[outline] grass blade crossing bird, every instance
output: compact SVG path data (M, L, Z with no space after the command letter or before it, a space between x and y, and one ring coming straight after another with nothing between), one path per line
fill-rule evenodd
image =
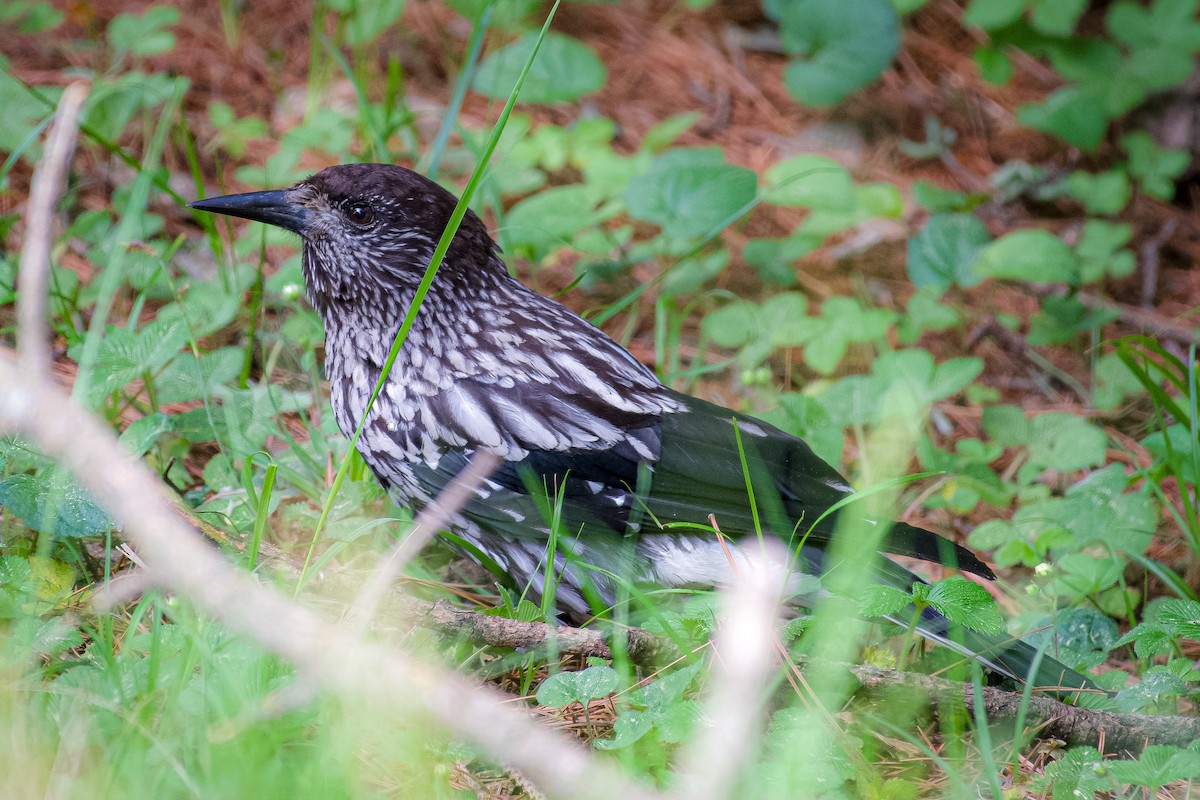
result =
M451 532L538 595L551 557L558 607L577 616L615 601L620 580L669 587L715 586L728 578L740 538L754 537L759 519L786 538L794 529L809 533L796 554L797 578L822 574L837 514L811 524L853 489L801 440L763 422L669 389L619 344L571 311L511 279L482 221L466 213L382 392L368 414L357 449L398 503L421 509L483 448L503 458L502 465L455 517ZM380 163L333 166L287 189L217 197L191 203L192 208L265 222L300 234L308 295L326 327L326 368L336 420L344 434L352 435L364 413L392 342L457 201L450 193L412 170ZM1024 642L966 631L955 646L1008 677L1050 687L1090 688L1088 679L1048 657L1031 677L1036 651ZM993 572L971 552L929 531L895 522L878 545L882 552L949 564L991 580ZM875 576L882 582L908 591L920 578L890 559L882 558ZM950 623L926 607L916 627L925 636L946 643ZM747 486L747 470L758 499L752 509ZM557 547L548 548L556 515ZM723 537L716 536L709 521L715 519Z

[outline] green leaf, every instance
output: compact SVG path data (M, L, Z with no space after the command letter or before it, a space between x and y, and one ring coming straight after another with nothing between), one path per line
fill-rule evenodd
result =
M911 605L913 598L911 594L890 586L874 584L865 587L859 597L859 609L861 614L866 617L878 617L892 615Z
M1066 296L1049 296L1042 301L1040 310L1031 320L1028 342L1032 345L1059 344L1069 343L1082 334L1097 332L1104 325L1116 319L1120 314L1114 309L1102 309L1086 307L1073 295Z
M820 155L801 155L776 164L766 174L768 196L771 203L784 206L794 206L836 211L853 211L857 203L854 184L849 172L834 160Z
M1106 353L1097 359L1095 369L1095 385L1092 392L1092 401L1097 408L1103 410L1114 410L1127 398L1140 395L1143 390L1141 382L1123 361L1117 353Z
M591 47L573 38L560 33L547 32L523 87L520 98L523 102L544 104L573 102L604 87L607 75L604 65ZM494 99L506 99L534 48L538 34L531 32L512 44L487 56L479 65L474 82L475 91Z
M833 422L819 401L814 398L794 393L784 393L777 396L778 408L759 414L760 418L805 441L820 458L831 464L841 463L844 443L842 428Z
M914 404L920 413L927 413L927 408L936 402L956 394L979 375L983 368L983 360L976 358L956 358L937 365L931 353L916 348L885 353L878 357L872 365L872 374L878 377L888 389L884 404L890 405L898 401L898 392L903 392L908 402Z
M991 237L983 223L970 213L954 214L934 214L923 229L909 240L907 255L907 269L911 281L919 288L929 287L944 290L952 285L968 287L978 284L984 277L976 271L975 266L985 245L991 241Z
M1071 471L1101 464L1106 460L1107 437L1104 431L1075 414L1063 412L1050 412L1035 417L1030 423L1028 443L1030 461L1042 467L1059 471Z
M993 598L982 586L960 577L954 577L931 584L924 599L928 604L952 621L972 630L994 634L1003 632L1003 622L998 612Z
M1131 197L1131 187L1127 174L1120 170L1111 170L1104 172L1094 173L1078 170L1071 173L1066 182L1066 188L1070 195L1083 204L1086 211L1090 214L1112 215L1120 213L1128 204Z
M990 30L1005 27L1017 21L1021 16L1027 4L1027 0L971 0L963 15L963 22L970 25L986 30Z
M108 27L106 33L110 46L116 51L125 51L140 57L156 55L170 51L175 45L175 35L168 29L179 23L180 15L178 10L165 6L152 6L141 15L122 13L113 18Z
M809 318L797 331L806 342L804 350L804 357L807 364L821 374L831 374L845 354L850 344L876 341L884 337L897 316L893 312L882 309L866 309L854 298L835 296L824 302L820 318Z
M740 301L730 304L707 315L702 322L702 329L719 347L740 348L739 361L746 367L756 366L771 355L777 348L798 346L804 343L811 334L811 320L806 317L807 298L799 293L783 292L769 298L761 306L747 301Z
M1067 142L1087 152L1093 152L1100 144L1107 130L1110 118L1103 103L1097 102L1096 98L1076 87L1066 87L1053 93L1040 105L1024 105L1018 111L1017 120L1022 124L1045 133L1055 134Z
M1135 261L1132 251L1123 248L1132 240L1133 230L1131 225L1110 223L1099 220L1088 220L1084 226L1080 241L1076 248L1080 263L1080 279L1083 284L1098 282L1108 277L1116 279L1127 277L1135 270Z
M592 666L578 672L561 672L551 676L541 683L535 697L540 704L550 707L561 707L577 702L587 705L590 700L604 697L615 691L618 684L618 676L614 669L603 666Z
M1016 231L1005 235L983 249L975 265L976 274L983 277L1024 281L1035 283L1075 283L1078 279L1078 266L1076 256L1062 240L1050 233L1042 230L1030 229Z
M1005 51L997 47L984 45L976 48L972 56L981 77L990 84L997 86L1002 86L1010 80L1015 70L1013 63Z
M987 433L997 442L1007 445L1025 445L1029 440L1031 427L1028 419L1022 410L1016 406L1006 405L984 408L982 422Z
M1073 533L1076 547L1084 547L1094 543L1103 544L1118 552L1141 553L1149 546L1156 528L1158 512L1152 495L1146 487L1134 492L1127 491L1128 479L1121 464L1113 464L1092 474L1068 490L1065 497L1052 499L1026 507L1031 517L1037 516L1047 523L1057 523ZM1085 454L1100 463L1103 459L1103 451L1085 452L1090 448L1095 448L1095 434L1090 434L1091 444L1084 442ZM1072 463L1077 463L1084 458L1071 457Z
M930 287L921 289L911 295L906 305L905 311L900 320L898 335L900 342L908 344L915 343L924 331L942 331L962 326L962 320L958 312L953 308L940 302L938 298L941 292L937 289Z
M844 0L836 4L818 0L766 0L764 7L768 14L779 21L785 49L803 58L790 64L784 71L785 83L790 93L802 104L814 107L828 107L836 104L855 91L875 81L890 64L899 47L900 39L899 21L894 7L885 0Z
M509 246L527 254L533 261L540 261L561 248L570 248L573 236L586 227L593 226L612 216L617 209L611 208L603 212L597 210L597 200L590 188L579 183L544 190L521 201L510 210L504 220L504 227L501 232Z
M159 435L173 429L173 423L171 418L161 412L154 412L131 423L120 435L118 442L136 457L141 457L153 446Z
M1030 786L1036 791L1049 791L1052 786L1055 796L1076 798L1080 800L1094 799L1097 793L1111 791L1112 786L1102 768L1107 764L1097 749L1089 747L1078 747L1069 750L1060 758L1047 764L1043 776L1036 777Z
M700 290L702 286L725 270L729 263L730 255L728 250L721 248L711 252L697 254L684 259L673 266L662 283L662 293L667 294L689 294Z
M1121 138L1121 145L1129 157L1129 173L1139 181L1142 191L1154 198L1162 200L1169 200L1175 195L1175 182L1187 168L1190 162L1190 156L1186 151L1160 149L1148 132L1142 131L1134 131Z
M241 370L243 354L239 348L224 347L206 354L198 359L189 351L183 351L163 370L156 380L159 403L175 403L201 399L213 396L223 387L238 377Z
M67 472L55 467L33 474L17 474L0 482L0 505L19 518L31 529L54 536L83 537L103 533L113 528L115 524L87 492Z
M1200 603L1192 600L1174 599L1167 599L1161 604L1159 614L1159 622L1170 626L1179 635L1193 640L1200 641Z
M1049 36L1066 37L1073 33L1080 18L1087 7L1087 0L1032 0L1031 21L1033 29Z
M821 241L811 237L794 236L785 238L761 238L751 239L744 245L742 257L749 265L757 270L762 278L783 286L793 285L796 281L796 274L792 267L794 262L807 255L820 246Z
M189 337L183 325L160 316L139 330L121 327L110 327L101 342L91 383L86 389L87 403L93 406L102 398L125 387L132 380L147 373L154 374L174 357L187 342Z
M925 181L916 181L912 187L913 199L921 206L934 214L968 211L978 203L978 198L959 191L947 190Z
M399 22L405 10L405 0L374 0L367 2L360 0L348 4L344 18L343 36L346 44L352 47L362 47L376 40L392 26Z
M1184 680L1164 666L1154 666L1144 673L1140 682L1118 693L1116 699L1118 707L1123 711L1131 712L1151 707L1184 694L1188 688Z
M1075 669L1090 669L1103 663L1112 649L1116 648L1119 632L1115 621L1093 608L1071 608L1046 616L1034 622L1031 632L1024 635L1025 642L1037 648L1045 647L1047 656L1054 658Z
M719 150L674 150L655 158L648 170L630 181L625 194L626 204L631 217L660 225L668 237L685 238L705 235L753 200L757 189L757 179L752 171L725 163Z
M1166 745L1149 745L1142 752L1137 761L1114 761L1109 764L1109 769L1114 779L1120 783L1137 785L1156 789L1166 784L1200 777L1200 753L1192 749L1185 750L1178 747Z

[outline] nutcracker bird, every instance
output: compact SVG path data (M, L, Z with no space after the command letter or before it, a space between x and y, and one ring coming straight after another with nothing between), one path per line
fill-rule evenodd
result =
M414 171L391 165L355 164L328 168L288 189L226 196L193 202L191 208L265 222L300 234L308 296L326 326L326 369L336 421L347 437L368 414L357 449L396 502L417 509L427 506L481 448L504 460L454 518L448 533L478 560L495 564L535 597L551 586L560 610L576 617L617 601L621 584L711 588L730 577L745 547L763 527L792 542L798 606L819 594L837 514L824 513L853 492L847 481L800 440L761 421L669 389L619 344L563 306L528 289L508 275L498 248L477 215L466 213L379 398L368 412L366 407L389 350L457 199ZM1088 679L1046 656L1034 673L1037 650L1018 640L961 629L951 640L949 622L934 610L910 608L893 615L897 621L975 658L1005 677L1061 689L1091 688ZM971 552L933 533L902 523L894 523L870 550L944 563L992 580L994 573ZM907 591L921 579L891 559L877 557L873 575L880 582Z

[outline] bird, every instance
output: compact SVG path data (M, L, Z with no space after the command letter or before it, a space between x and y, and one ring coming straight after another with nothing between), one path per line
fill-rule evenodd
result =
M500 464L449 521L446 533L476 560L500 570L537 600L550 591L559 611L575 620L617 603L623 587L710 588L723 585L764 529L790 544L797 606L819 595L839 514L828 512L855 492L846 479L801 440L764 421L671 389L617 341L558 302L533 291L510 275L498 246L477 214L466 211L379 396L368 411L368 400L458 198L417 171L390 164L354 163L328 167L288 188L214 197L189 203L189 208L267 223L300 235L306 293L326 328L325 369L335 419L348 438L366 415L357 449L394 501L417 511L428 506L480 451L491 453ZM912 606L888 618L975 659L1001 678L1059 692L1095 689L1093 681L1018 638L958 627L930 607ZM949 565L992 581L995 573L970 550L934 533L902 522L868 519L867 523L891 525L863 557L877 559L871 577L905 592L924 580L886 554Z

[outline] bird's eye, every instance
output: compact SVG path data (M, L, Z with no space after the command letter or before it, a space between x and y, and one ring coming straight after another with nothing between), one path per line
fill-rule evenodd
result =
M353 203L346 207L346 217L354 224L360 226L367 226L374 220L374 212L370 206L362 203Z

